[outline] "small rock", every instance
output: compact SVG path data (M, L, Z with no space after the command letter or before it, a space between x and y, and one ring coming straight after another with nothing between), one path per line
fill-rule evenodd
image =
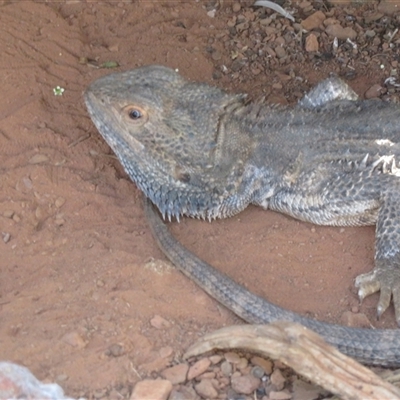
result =
M269 399L274 400L290 400L292 397L293 396L289 393L284 391L271 391L269 394Z
M332 37L336 37L341 40L344 40L349 39L354 40L357 36L357 34L352 28L348 27L344 28L339 24L331 24L333 25L328 25L325 30L325 31L328 35Z
M119 45L120 44L117 43L113 44L109 46L108 45L108 50L111 52L118 52L119 50Z
M170 328L171 325L169 321L158 315L155 315L150 321L151 326L152 326L157 329L166 329Z
M236 13L240 11L241 9L241 4L237 2L233 4L232 7L232 11Z
M9 242L11 238L11 234L8 232L2 232L2 238L4 243L8 243Z
M222 359L222 357L218 355L213 355L209 357L209 361L210 360L212 364L218 364Z
M211 55L211 58L215 61L217 61L221 59L222 58L222 54L220 52L216 50L217 51L213 51Z
M247 368L248 364L248 360L246 358L242 357L237 365L236 364L237 369L241 370L242 371Z
M365 32L365 36L369 38L372 38L376 36L376 34L375 30L366 30Z
M67 374L60 374L56 376L56 380L58 383L68 380L69 378Z
M189 367L187 363L182 363L168 368L161 372L161 376L168 380L174 385L178 384L183 383L185 382Z
M261 379L265 374L265 372L263 368L259 366L254 366L251 370L251 374L255 377Z
M324 395L327 395L326 391L322 388L303 381L302 379L297 379L293 382L292 391L293 391L292 400L315 400L319 398L324 397Z
M305 44L305 50L308 52L317 52L319 49L319 45L318 40L315 34L311 33L306 37Z
M106 351L105 353L107 356L114 357L119 357L125 354L125 352L124 348L121 344L115 343L111 345L110 345Z
M38 153L40 154L35 154L34 156L30 158L29 163L32 164L36 164L43 163L49 161L49 158L44 154L42 154Z
M99 287L103 287L105 286L105 282L103 280L99 279L96 281L96 286Z
M173 390L168 398L168 400L198 400L199 398L194 389L191 387L182 386L181 388Z
M198 361L193 365L190 367L187 376L187 380L191 380L204 373L208 368L211 364L211 361L207 358L203 358Z
M349 5L354 1L352 0L328 0L329 3L333 5L340 6L345 6Z
M225 362L222 362L220 367L223 375L228 377L229 376L232 374L233 368L231 363L227 361L223 361Z
M271 375L273 368L273 364L271 360L267 360L258 356L253 356L250 361L253 365L260 366L265 372L265 374L270 375Z
M370 328L373 326L372 325L364 313L354 313L350 311L345 311L341 316L341 320L342 324L349 327L360 328Z
M130 400L167 400L169 395L172 390L172 383L167 380L144 380L137 383L132 393Z
M259 386L261 382L260 379L257 378L251 375L247 375L243 376L232 376L231 381L232 388L238 393L243 394L252 394Z
M364 20L367 24L371 24L369 23L377 21L380 19L384 16L384 14L380 12L374 12L371 14L364 15Z
M224 356L226 361L227 361L233 364L236 364L240 362L240 358L241 358L237 353L231 352L226 352Z
M207 16L211 18L214 18L216 14L216 10L214 9L212 10L211 10L207 12Z
M364 95L365 99L368 99L377 98L382 94L382 90L383 90L382 86L378 84L375 84L369 88L365 93Z
M60 217L58 218L56 218L55 221L54 221L57 226L61 226L65 224L65 219Z
M3 212L3 216L6 218L10 218L11 220L12 216L13 218L14 212L13 210L7 210Z
M274 94L276 95L270 95L268 98L268 103L275 104L287 105L288 103L287 99L282 95L278 95Z
M399 11L400 11L400 1L398 0L381 0L377 8L378 11L385 14L390 15L391 15Z
M56 207L56 208L60 208L64 205L66 200L62 197L58 197L55 201L55 203L54 203Z
M285 380L286 381L281 372L279 369L275 369L273 373L270 376L270 381L276 391L280 391L284 388L285 384Z
M246 64L245 61L238 59L237 59L233 61L231 65L231 69L233 72L237 72L241 70L244 66Z
M208 398L212 399L217 397L218 396L218 392L214 387L211 380L209 379L204 379L199 382L199 383L195 385L195 389L198 394L202 397L207 399Z
M311 15L301 22L302 27L308 31L318 28L323 22L326 18L324 13L321 11L317 11Z
M286 51L283 46L279 46L275 48L275 52L278 58L283 58L287 55Z
M307 8L311 6L311 3L310 2L305 0L305 1L300 2L298 6L299 6L299 8L303 9Z
M160 348L159 353L160 357L165 358L166 358L170 357L173 353L173 348L170 346L167 346Z
M85 347L87 343L85 341L79 333L74 331L75 332L69 332L62 336L61 340L66 343L73 347L77 347L77 348L81 349Z

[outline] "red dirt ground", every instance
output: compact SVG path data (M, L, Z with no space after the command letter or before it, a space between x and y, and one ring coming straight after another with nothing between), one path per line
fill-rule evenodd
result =
M89 119L82 98L83 89L93 80L112 71L90 67L85 60L118 61L122 70L156 62L178 69L185 77L218 85L229 90L251 92L269 80L269 76L255 77L253 82L237 83L228 79L213 81L214 61L205 50L211 38L226 30L226 18L210 18L200 2L90 2L68 1L64 4L22 1L14 2L2 1L0 5L0 66L1 70L0 125L0 228L4 240L0 240L0 342L1 358L25 365L39 378L60 383L69 395L77 396L112 387L131 387L140 379L166 366L202 333L240 321L234 315L215 302L168 264L153 240L145 220L139 191L129 179ZM344 312L361 310L376 327L394 327L392 309L377 323L374 316L377 297L368 298L360 308L353 283L355 277L373 267L374 228L335 228L312 226L272 212L251 207L236 217L211 223L187 219L171 225L174 233L188 248L253 291L284 307L325 321L340 322ZM307 64L297 67L296 73L313 83L328 75L330 66L314 69ZM382 77L378 75L373 80L368 76L359 76L352 84L360 94ZM157 314L169 322L166 326L154 327L151 321ZM55 96L53 90L57 85L66 89L62 96Z

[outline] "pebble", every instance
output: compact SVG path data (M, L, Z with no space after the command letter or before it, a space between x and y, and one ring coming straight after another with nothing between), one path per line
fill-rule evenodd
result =
M378 11L383 13L387 15L392 15L397 12L400 11L400 0L381 0L377 8Z
M55 201L55 203L54 203L56 207L56 208L60 208L64 205L66 200L62 197L58 197Z
M333 25L328 25L325 30L326 33L331 37L337 37L338 39L343 40L349 39L354 40L357 36L357 34L352 28L348 27L344 28L339 24L331 24Z
M239 370L243 370L243 369L247 368L248 364L248 360L246 358L242 357L239 362L236 366Z
M328 394L325 390L320 387L311 384L304 381L300 379L295 379L292 385L292 389L293 393L292 396L292 400L315 400L322 397L321 395Z
M6 218L10 218L11 220L12 216L13 218L14 212L13 210L7 210L3 212L3 216Z
M275 48L275 52L278 57L279 58L283 58L287 55L286 51L283 46L279 46Z
M221 59L222 58L222 54L218 51L216 50L212 52L211 56L214 61L217 61Z
M214 9L212 10L211 10L207 12L207 16L211 18L214 18L216 14L216 10Z
M354 313L350 311L345 311L341 316L341 324L345 326L359 328L371 328L372 325L366 315L362 313Z
M2 232L2 238L4 243L8 243L9 242L11 238L11 234L8 232Z
M110 357L119 357L125 354L125 352L124 348L121 344L115 343L111 345L110 345L106 351L105 354Z
M159 353L160 357L165 358L166 358L170 357L173 353L173 348L170 346L167 346L160 348Z
M216 398L218 396L218 392L215 388L213 384L211 379L204 379L194 386L196 392L202 397L208 399L206 398L212 399Z
M315 34L311 33L306 37L305 44L305 50L308 52L317 52L319 49L319 45L318 40Z
M169 395L172 390L172 383L167 380L144 380L137 383L131 395L130 400L167 400Z
M189 369L189 367L187 363L181 363L166 369L161 372L161 376L170 381L174 385L182 383L186 381L187 374Z
M209 357L209 361L210 360L212 364L217 364L222 360L222 356L218 355L213 355Z
M211 361L207 358L203 358L198 361L190 367L187 376L187 380L191 380L197 377L205 372L211 364Z
M43 163L49 161L49 158L44 154L39 154L35 154L35 155L29 159L29 163L32 164L36 164Z
M232 374L233 370L232 364L230 362L226 361L224 361L223 363L222 361L220 368L223 375L228 377L229 376Z
M66 334L62 336L61 340L66 343L73 347L78 347L76 348L81 349L85 347L87 343L85 341L79 333L75 331L67 333Z
M235 364L239 363L241 358L237 353L231 352L227 352L224 356L226 361L231 362L229 363Z
M275 369L273 373L270 376L270 380L271 384L276 391L280 391L284 388L286 379L285 379L280 370L281 369Z
M158 315L155 315L150 321L151 326L157 329L161 330L170 328L171 325L169 321Z
M301 22L302 27L308 31L318 28L323 22L326 18L325 14L321 11L317 11L311 15Z
M178 389L173 389L171 393L168 398L168 400L199 400L199 398L194 389L190 387L183 386Z
M270 376L273 370L273 363L271 360L267 360L258 356L254 356L250 360L252 364L260 367L266 372L264 373Z
M377 98L382 94L382 90L383 90L382 86L378 84L375 84L369 88L365 93L364 95L365 99L368 99Z
M274 400L288 400L292 399L292 395L290 393L283 391L271 391L269 394L269 399Z
M251 374L255 377L261 379L265 374L265 372L263 368L259 366L254 366L251 370Z
M241 9L241 4L237 2L233 4L232 7L232 11L236 13L240 11Z
M375 30L366 30L365 32L365 36L369 38L372 38L376 36L376 34Z
M242 376L232 376L231 381L232 388L238 393L241 394L252 394L259 386L261 382L260 379L257 378L251 375L246 375Z

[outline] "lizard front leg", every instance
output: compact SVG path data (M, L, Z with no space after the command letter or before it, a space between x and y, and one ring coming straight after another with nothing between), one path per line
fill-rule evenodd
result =
M377 308L377 312L378 318L386 311L392 299L394 305L396 321L400 327L400 196L399 191L391 190L383 194L376 227L376 238L375 267L371 272L360 275L356 278L355 284L358 289L358 294L361 300L367 296L376 292L380 291L380 296Z
M400 327L400 185L399 178L394 174L383 173L375 175L374 163L371 167L360 166L351 171L345 171L341 173L329 174L329 166L321 166L313 171L302 174L298 182L290 187L280 190L269 200L268 205L271 209L289 214L296 218L321 225L352 226L359 226L376 224L376 238L375 267L371 272L358 276L355 283L361 300L371 294L380 291L380 297L377 308L378 319L385 312L393 299L397 323ZM318 179L321 175L324 179Z

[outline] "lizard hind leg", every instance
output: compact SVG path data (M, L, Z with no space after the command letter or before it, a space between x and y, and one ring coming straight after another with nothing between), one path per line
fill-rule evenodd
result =
M376 292L380 291L379 301L377 307L377 315L378 319L389 308L392 299L394 307L396 321L400 328L400 262L395 263L395 265L391 268L389 260L376 260L375 268L371 272L359 275L355 281L355 285L358 289L358 295L361 301L366 297Z
M397 190L392 190L385 194L383 197L381 206L379 210L376 228L376 240L375 267L371 272L360 275L356 278L355 285L358 289L358 293L360 300L374 293L380 291L380 295L377 307L377 314L378 318L387 310L391 302L393 302L397 324L400 326L400 211L399 207L400 201L400 196Z

